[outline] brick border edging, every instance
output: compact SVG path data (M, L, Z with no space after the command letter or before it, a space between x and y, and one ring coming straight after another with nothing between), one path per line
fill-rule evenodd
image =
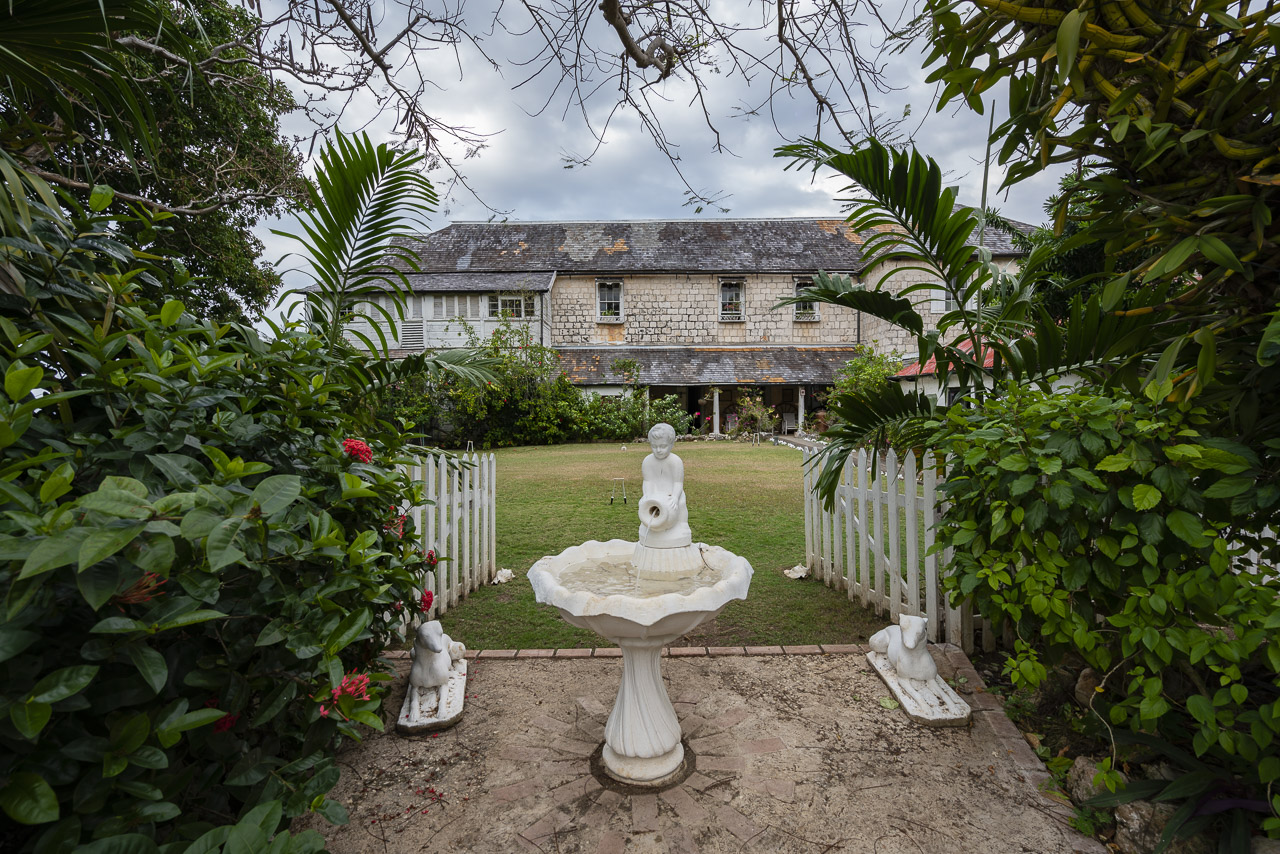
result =
M806 645L731 647L663 647L663 657L784 656L842 654L866 654L868 646L857 644L815 644ZM465 655L466 659L495 660L621 658L621 649L610 647L592 648L530 649L500 649L468 650ZM406 651L398 651L387 654L392 657L408 656Z

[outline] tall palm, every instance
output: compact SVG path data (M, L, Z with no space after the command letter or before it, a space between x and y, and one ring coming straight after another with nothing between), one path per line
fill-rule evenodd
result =
M422 154L397 150L385 144L374 145L366 134L347 136L340 133L321 151L313 185L307 188L309 207L300 214L304 235L274 229L274 233L299 243L307 266L299 271L310 279L310 287L287 290L280 298L302 297L317 333L324 337L332 351L338 349L345 334L355 339L368 351L386 353L388 345L384 328L395 332L411 290L405 272L418 270L417 257L405 247L394 245L394 237L406 236L425 228L424 216L434 210L439 199L429 180L419 170ZM394 311L382 304L379 297L392 296ZM364 328L370 329L377 340L376 344Z
M933 359L941 389L955 379L961 396L983 394L995 378L1007 377L1043 384L1064 373L1106 371L1114 378L1130 359L1130 343L1154 318L1120 318L1103 309L1101 297L1073 303L1069 320L1061 326L1031 298L1051 249L1036 247L1014 272L1003 270L981 244L982 213L956 203L956 190L943 187L939 164L915 151L894 151L873 140L846 153L816 140L780 147L775 154L793 161L787 167L830 168L850 179L849 226L867 238L862 248L871 268L884 271L877 281L861 285L845 275L817 274L811 287L778 305L818 301L843 306L883 319L915 337L920 365ZM925 424L942 414L946 405L932 396L891 383L878 391L832 395L827 406L841 421L824 436L828 439L818 489L830 502L849 454L868 444L885 445L891 436L904 445L920 446L929 434ZM920 300L945 299L956 308L942 315L935 329L928 329L914 305ZM922 271L930 281L909 286L894 294L884 288L889 277L904 271Z

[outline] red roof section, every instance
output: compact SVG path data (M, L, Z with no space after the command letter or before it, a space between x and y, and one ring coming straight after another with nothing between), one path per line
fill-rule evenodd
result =
M912 363L901 370L895 376L899 378L908 378L922 376L931 376L937 374L936 357L930 357L922 367L918 361ZM983 369L993 369L995 352L988 347L984 352ZM965 352L972 352L972 341L966 340L959 343L959 348Z

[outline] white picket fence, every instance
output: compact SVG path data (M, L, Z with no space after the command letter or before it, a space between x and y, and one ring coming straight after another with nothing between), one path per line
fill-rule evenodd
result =
M433 592L433 605L426 619L435 619L455 606L471 592L492 580L497 570L495 513L496 493L496 463L494 454L472 454L455 455L436 454L419 458L417 463L407 468L410 477L423 483L428 503L411 509L415 533L423 550L433 550L440 560L434 572L427 571L421 581L421 589Z
M825 509L816 489L820 466L812 463L816 452L804 452L804 469L806 564L811 574L896 623L901 614L927 616L929 641L955 643L970 653L975 647L975 619L971 608L949 606L941 587L940 571L950 563L950 553L931 554L935 539L934 526L942 511L937 502L937 468L932 454L925 454L918 466L915 454L908 454L901 462L892 450L882 457L873 478L871 458L864 449L846 463L831 511ZM980 622L982 647L994 649L994 637L989 626Z

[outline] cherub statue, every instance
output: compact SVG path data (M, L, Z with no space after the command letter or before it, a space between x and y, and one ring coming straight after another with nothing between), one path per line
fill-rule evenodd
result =
M676 438L674 428L667 423L658 423L648 432L652 451L642 462L642 496L638 506L640 520L639 543L652 548L676 548L690 545L692 541L685 496L683 488L684 468L680 457L672 453Z

